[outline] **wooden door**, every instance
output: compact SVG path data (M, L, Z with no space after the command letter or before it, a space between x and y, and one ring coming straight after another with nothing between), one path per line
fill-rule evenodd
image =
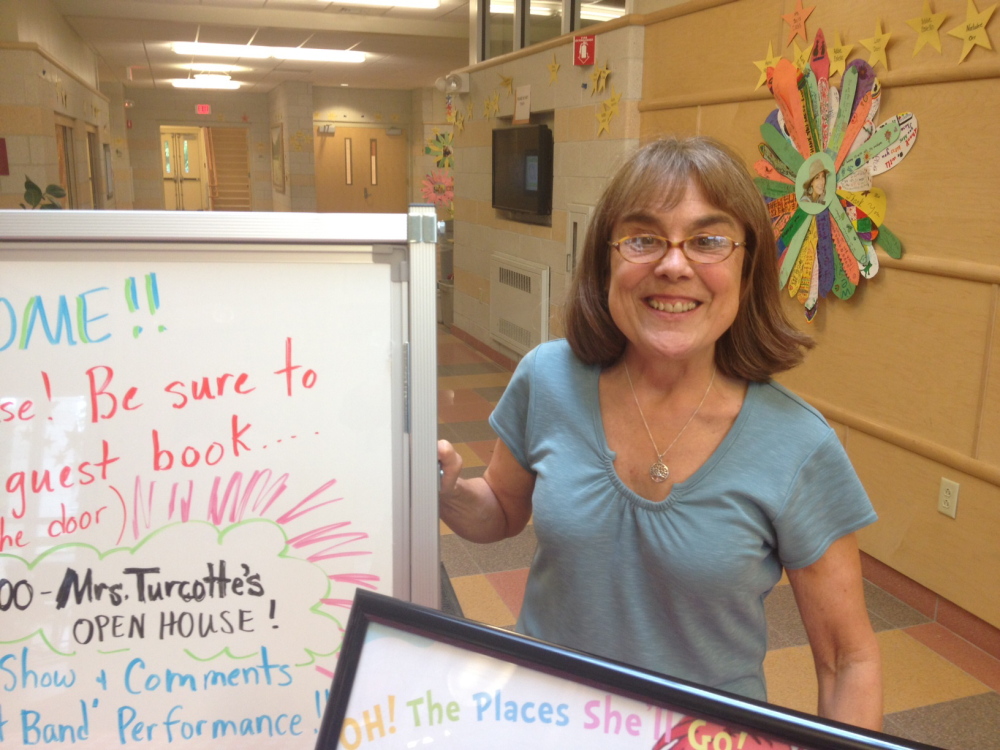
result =
M406 135L398 129L393 129L400 134L392 135L384 128L351 127L337 126L326 132L320 127L314 141L317 200L317 211L322 212L361 213L406 213L408 209L408 152Z
M160 132L161 165L163 170L164 200L166 210L205 210L205 187L203 183L205 167L201 144L201 129L196 127L162 126Z

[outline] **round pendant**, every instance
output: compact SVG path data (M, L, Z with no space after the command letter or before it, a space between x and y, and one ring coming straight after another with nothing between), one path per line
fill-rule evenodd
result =
M649 474L652 480L657 483L660 483L668 479L670 474L669 469L662 461L658 461L652 465L649 470Z

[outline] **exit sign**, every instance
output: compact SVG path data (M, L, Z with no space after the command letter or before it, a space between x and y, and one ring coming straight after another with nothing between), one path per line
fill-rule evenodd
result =
M207 104L196 104L196 114L201 115L211 115L211 105Z

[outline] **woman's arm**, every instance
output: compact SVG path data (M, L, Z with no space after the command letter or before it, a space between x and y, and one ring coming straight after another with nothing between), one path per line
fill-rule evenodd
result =
M865 606L859 554L854 534L849 534L834 542L819 560L804 568L787 572L808 635L816 669L819 690L818 713L823 717L865 728L880 730L882 725L882 681L879 649Z
M443 473L439 498L440 518L458 535L471 541L482 543L499 541L517 534L524 528L531 516L531 504L535 475L522 467L499 439L483 478L459 479L463 459L448 441L440 440L438 444L438 457Z

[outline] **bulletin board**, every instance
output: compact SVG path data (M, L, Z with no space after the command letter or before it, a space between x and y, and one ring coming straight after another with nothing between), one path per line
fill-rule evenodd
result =
M434 606L439 590L436 537L434 245L420 206L414 216L56 212L0 212L0 742L11 747L43 745L293 749L313 748L355 590L361 588Z

